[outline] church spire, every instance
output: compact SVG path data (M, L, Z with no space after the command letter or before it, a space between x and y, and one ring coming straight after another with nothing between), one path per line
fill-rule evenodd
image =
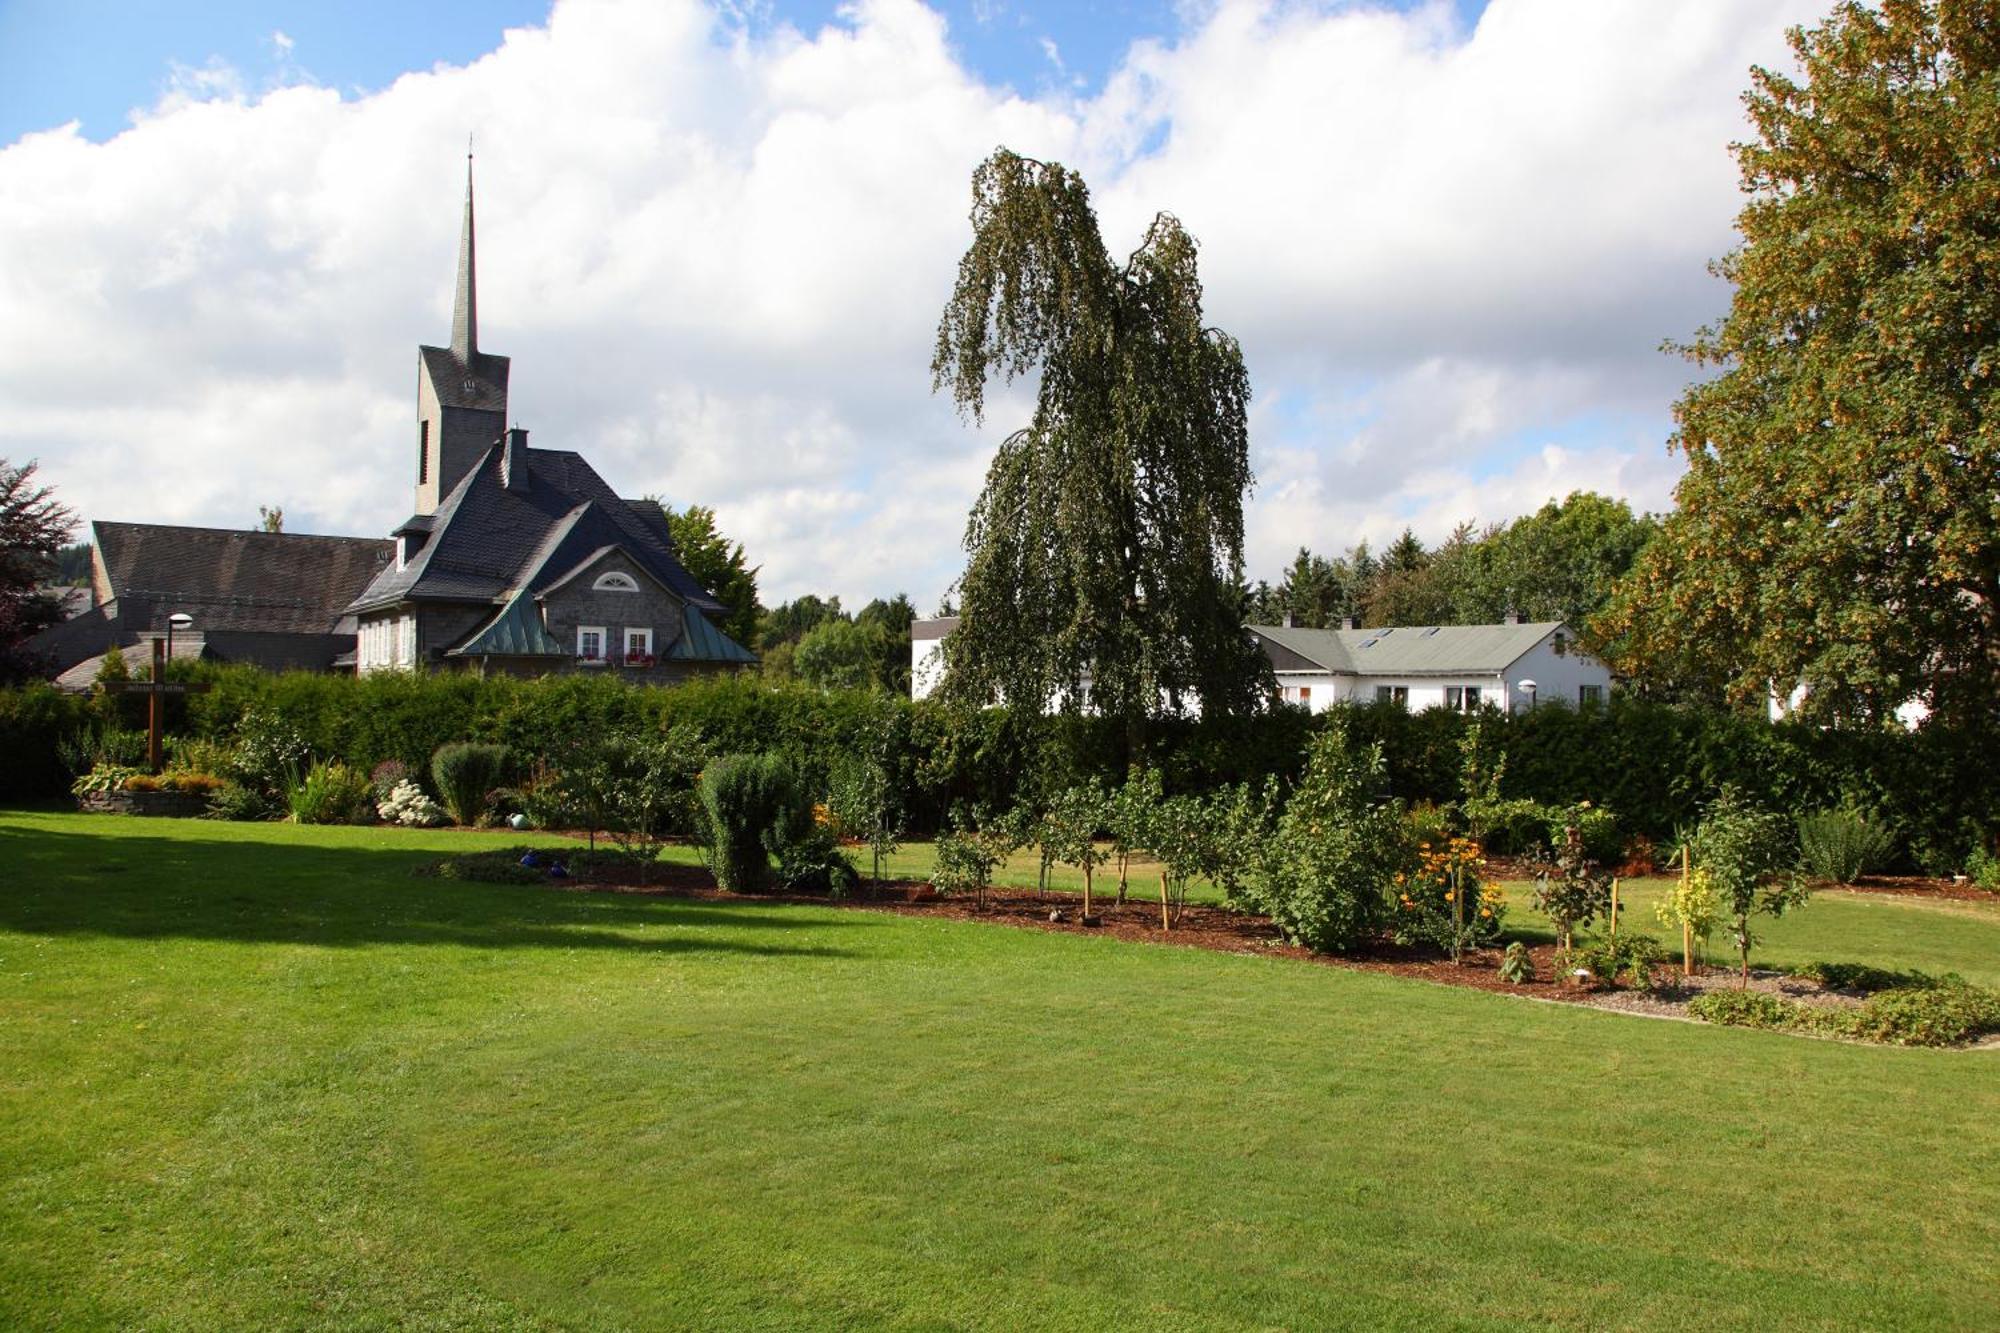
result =
M451 350L463 364L470 366L477 351L477 333L473 187L471 143L468 139L467 180L453 319Z

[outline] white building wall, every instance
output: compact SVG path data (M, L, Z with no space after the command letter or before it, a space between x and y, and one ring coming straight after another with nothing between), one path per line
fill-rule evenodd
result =
M911 645L911 691L913 699L926 699L937 687L942 677L941 639L913 639Z
M1595 686L1600 700L1608 702L1611 689L1611 673L1603 663L1578 647L1573 636L1566 636L1566 649L1561 655L1555 653L1550 635L1507 669L1506 678L1508 700L1505 706L1512 711L1528 707L1528 694L1519 686L1522 680L1533 679L1537 686L1534 697L1537 706L1560 702L1574 708L1581 704L1583 686Z

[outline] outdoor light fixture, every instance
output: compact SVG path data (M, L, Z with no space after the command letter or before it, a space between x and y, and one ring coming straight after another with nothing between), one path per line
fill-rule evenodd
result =
M173 655L173 639L174 633L177 629L184 630L193 626L194 620L192 616L183 612L178 612L170 615L167 619L167 658L170 663Z

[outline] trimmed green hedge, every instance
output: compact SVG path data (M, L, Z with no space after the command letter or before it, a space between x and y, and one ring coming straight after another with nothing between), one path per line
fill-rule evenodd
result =
M464 674L336 676L223 667L200 670L213 689L177 702L168 722L176 731L224 737L253 705L276 712L305 736L314 754L366 770L393 758L422 773L438 746L464 739L505 744L523 764L560 753L574 740L622 727L696 726L717 753L781 753L809 785L822 785L833 758L880 731L912 831L933 832L956 802L1006 809L1023 794L1089 779L1122 780L1128 755L1122 726L1099 719L1025 717L999 709L958 717L939 706L866 691L825 691L748 676L715 677L668 688L637 688L606 676L578 674L531 681ZM1730 781L1761 803L1795 814L1852 803L1895 833L1897 865L1958 871L1977 842L2000 828L2000 787L1988 772L2000 735L1962 731L1832 731L1616 697L1607 708L1546 707L1510 718L1489 713L1487 726L1508 755L1504 794L1564 806L1586 799L1617 814L1622 832L1667 838ZM1156 723L1144 745L1173 794L1274 775L1289 784L1302 769L1307 741L1326 719L1285 708L1261 717ZM0 693L0 800L53 799L68 791L55 745L101 706L38 687ZM1439 709L1417 714L1372 705L1349 710L1357 740L1382 742L1393 795L1443 803L1457 798L1464 717Z

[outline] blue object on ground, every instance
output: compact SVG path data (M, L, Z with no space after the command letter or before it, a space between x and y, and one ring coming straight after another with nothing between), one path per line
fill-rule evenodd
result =
M560 862L556 862L549 867L548 873L553 878L567 878L569 873L565 865Z
M529 851L520 858L520 864L525 867L535 867L540 864L538 859L533 851Z

